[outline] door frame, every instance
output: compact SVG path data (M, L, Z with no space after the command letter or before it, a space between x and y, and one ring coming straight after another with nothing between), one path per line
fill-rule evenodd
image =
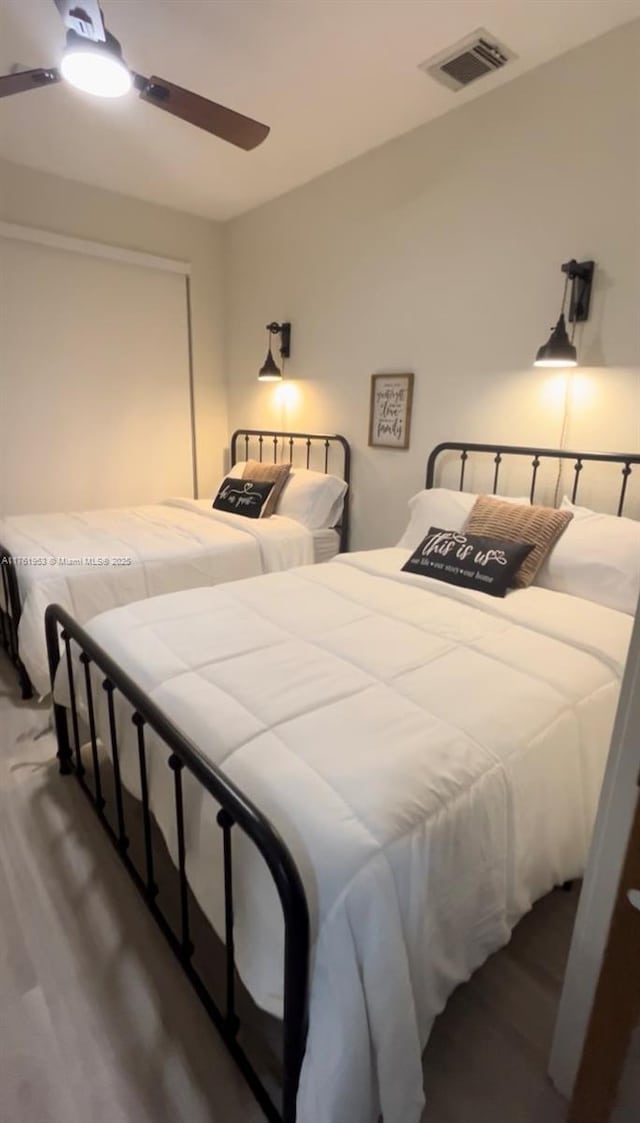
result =
M637 802L640 767L640 603L635 617L599 805L565 976L548 1070L552 1082L567 1099L571 1097L580 1063L622 873Z

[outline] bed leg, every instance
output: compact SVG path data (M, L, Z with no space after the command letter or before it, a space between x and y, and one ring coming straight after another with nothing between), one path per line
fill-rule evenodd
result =
M24 665L20 659L18 659L16 666L21 694L21 698L25 701L30 700L33 696L33 688L28 674Z
M62 775L68 775L72 773L72 756L69 738L67 715L64 707L54 703L53 708L54 723L58 747L56 756L59 764L59 773Z
M49 605L45 612L45 629L51 686L53 716L57 742L57 755L60 775L67 775L73 773L72 756L69 735L67 715L65 707L55 702L53 698L56 673L60 660L59 631L55 616L56 606Z

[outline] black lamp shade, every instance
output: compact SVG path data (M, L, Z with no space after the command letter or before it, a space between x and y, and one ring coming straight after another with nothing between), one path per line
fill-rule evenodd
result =
M561 313L560 317L547 342L539 348L533 366L555 368L572 367L577 365L577 352L575 347L571 342L567 333L564 313Z
M280 369L275 362L272 353L270 345L268 351L265 361L258 374L258 380L265 381L280 381L283 377Z

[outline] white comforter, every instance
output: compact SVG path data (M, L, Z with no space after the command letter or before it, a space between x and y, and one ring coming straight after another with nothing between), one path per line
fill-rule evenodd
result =
M220 583L313 562L313 536L300 523L278 516L265 520L252 520L212 509L210 500L170 499L156 505L85 512L16 516L0 520L0 542L14 555L23 609L19 627L20 654L36 690L43 695L50 691L44 632L44 613L48 603L60 603L82 624L100 612L144 598L188 588Z
M399 572L408 551L391 549L342 556L334 562L225 586L178 593L117 609L92 621L88 630L174 720L270 817L291 849L304 881L311 911L313 943L309 1037L299 1092L298 1123L375 1123L381 1111L386 1123L418 1123L423 1105L421 1054L436 1016L454 987L508 940L511 929L536 898L583 869L629 636L631 618L588 602L535 587L509 594L503 601ZM279 904L262 864L236 843L236 913L238 970L259 1004L277 1015L281 1010L282 937ZM223 933L220 891L214 873L219 844L214 805L190 784L186 785L190 883L214 925ZM164 752L155 752L151 780L151 801L173 857L176 846L170 774ZM121 721L121 759L125 783L137 794L137 755Z

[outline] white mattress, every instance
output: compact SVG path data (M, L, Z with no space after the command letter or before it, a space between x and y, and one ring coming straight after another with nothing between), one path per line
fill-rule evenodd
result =
M44 612L49 603L60 603L82 624L102 611L149 596L248 577L314 561L314 537L298 522L279 516L257 521L211 509L211 500L170 499L156 505L96 511L17 516L0 520L0 542L11 551L16 563L22 608L18 637L21 657L37 692L44 695L50 690L44 631Z
M630 617L588 602L534 587L497 599L400 572L409 551L390 549L345 555L335 561L221 587L191 590L122 607L94 619L87 629L189 737L239 785L281 832L301 872L310 906L313 940L309 1034L298 1099L298 1123L377 1123L418 1123L423 1105L421 1055L434 1019L455 987L508 939L511 929L537 897L583 870L631 627ZM277 898L264 866L240 834L235 841L236 949L239 972L259 1004L276 1015L281 1011L282 924ZM214 803L188 777L185 786L189 880L216 930L224 931ZM166 753L156 744L149 755L151 805L175 861L175 821ZM124 783L139 795L136 748L128 712L119 706L120 759Z
M321 530L312 531L314 558L314 563L322 563L333 559L340 551L340 537L338 532L333 529L325 529Z

